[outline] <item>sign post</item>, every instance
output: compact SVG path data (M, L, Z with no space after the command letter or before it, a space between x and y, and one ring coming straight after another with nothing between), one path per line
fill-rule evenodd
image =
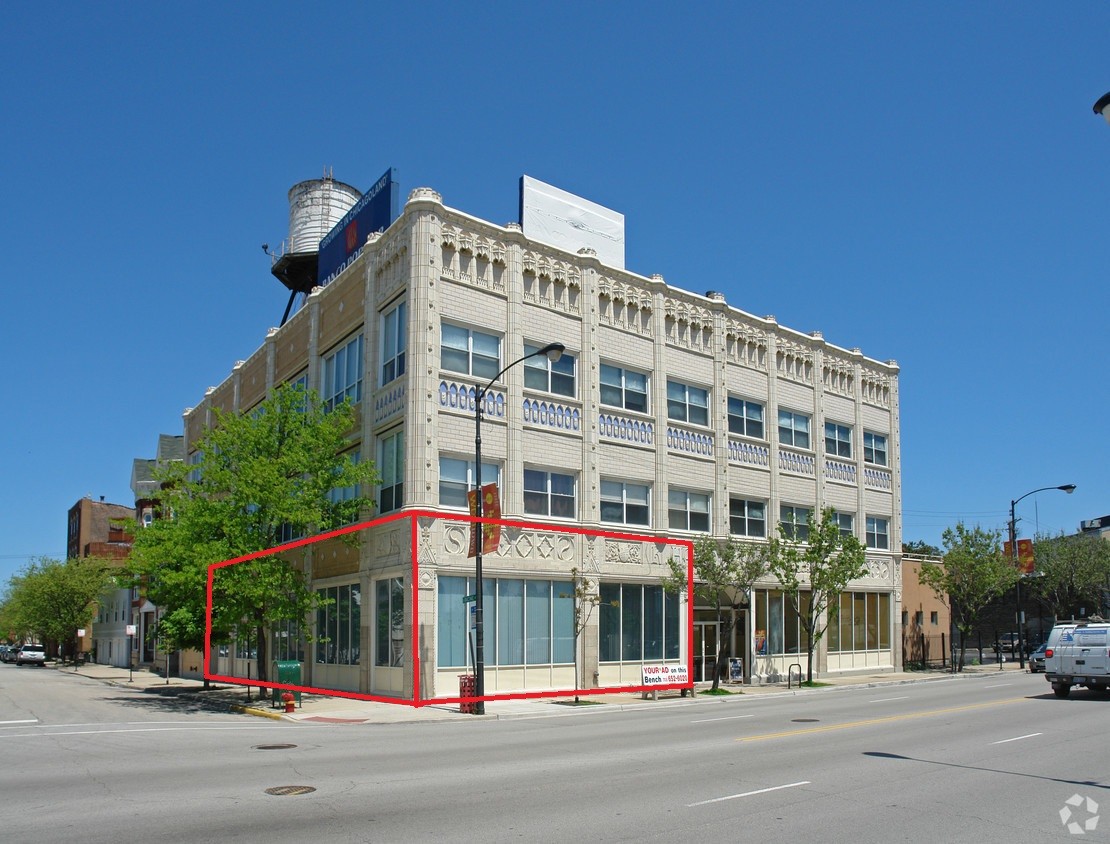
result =
M132 624L128 624L126 627L126 632L128 636L128 654L129 682L133 682L133 638L136 633L136 625Z

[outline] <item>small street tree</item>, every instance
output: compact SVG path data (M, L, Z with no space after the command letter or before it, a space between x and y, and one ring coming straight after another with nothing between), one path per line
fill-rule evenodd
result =
M813 683L813 655L817 644L839 612L841 594L850 582L866 573L864 548L856 536L842 533L834 509L828 507L822 511L819 521L811 512L807 520L807 531L803 534L798 531L800 525L779 524L780 540L774 545L770 566L771 573L779 580L785 596L797 615L806 638L807 658L807 683Z
M569 598L573 599L573 622L575 689L580 689L580 674L579 670L580 658L583 665L586 659L579 646L580 639L588 624L595 608L601 604L597 581L584 576L576 567L571 567L572 592L568 594L560 593L557 598L564 599ZM579 703L581 698L576 694L574 703ZM619 602L614 601L610 604L615 607L619 606Z
M352 459L347 438L356 418L349 401L329 410L314 392L282 384L248 414L215 412L215 423L196 443L200 462L169 465L155 475L162 487L157 497L162 517L146 528L136 528L131 560L135 572L145 583L149 599L165 609L158 632L167 648L203 648L208 565L274 548L290 535L306 536L355 522L361 509L373 503L358 493L359 485L379 482L373 462ZM255 644L259 679L266 680L268 666L267 629L273 624L290 620L302 625L317 603L291 553L264 556L217 570L213 585L212 640L225 643L232 635Z
M999 531L985 530L977 526L969 529L960 521L955 527L946 529L941 537L944 548L943 563L924 562L919 571L920 582L932 590L936 596L950 611L953 623L959 634L958 670L962 670L965 662L964 654L966 639L977 625L982 614L992 600L1012 587L1017 582L1018 574L1002 548Z
M1110 586L1110 542L1096 535L1079 534L1053 537L1038 537L1034 545L1036 576L1028 580L1033 594L1046 604L1057 619L1079 618L1082 610L1088 615L1104 612Z
M732 632L735 621L733 609L746 602L753 584L768 573L773 544L744 543L731 539L720 542L709 536L701 536L694 543L694 578L696 595L715 608L718 625L718 648L713 675L712 691L718 691L720 679L725 673L731 651ZM663 578L663 587L672 592L685 593L688 587L686 563L672 558L667 561L672 574Z

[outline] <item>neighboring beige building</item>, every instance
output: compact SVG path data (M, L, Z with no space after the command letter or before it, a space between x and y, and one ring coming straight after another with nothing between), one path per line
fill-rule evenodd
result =
M601 263L590 248L571 254L526 238L518 224L496 225L447 207L433 189L417 188L386 232L370 235L360 255L327 287L314 289L302 308L183 416L187 460L216 409L249 411L278 383L303 381L329 402L351 397L360 411L351 451L377 462L384 484L369 492L379 503L375 515L416 508L463 514L474 473L474 393L502 368L552 341L567 346L559 363L536 357L507 371L487 395L483 427L483 482L498 482L504 517L691 540L704 533L764 542L779 523L828 505L867 547L867 573L843 597L841 617L816 652L815 675L901 666L900 496L898 367L737 309L718 293L702 295ZM689 606L659 586L670 551L655 543L591 539L538 529L505 531L498 552L486 555L486 693L572 688L577 657L584 686L639 685L643 664L685 660ZM336 601L314 621L330 641L278 654L305 659L304 681L312 685L405 697L411 696L411 589L419 589L420 696L455 696L468 661L463 597L473 590L473 561L466 558L465 525L433 521L421 524L415 585L407 539L395 524L374 529L359 549L332 542L313 545L303 562L314 586ZM771 580L740 601L735 648L748 679L780 676L807 658L798 623ZM572 565L596 579L601 600L575 656L565 589ZM694 670L697 680L710 677L717 634L715 613L694 607ZM231 646L218 655L214 670L246 677L251 653Z

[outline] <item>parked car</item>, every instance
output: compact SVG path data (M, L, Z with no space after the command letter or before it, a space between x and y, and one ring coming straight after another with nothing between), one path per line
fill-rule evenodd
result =
M999 643L1003 651L1015 655L1018 653L1018 645L1020 638L1019 633L1007 633L999 635Z
M17 667L21 667L25 664L31 664L40 666L44 665L46 660L44 647L40 644L23 644L17 653L16 658L16 663Z
M1045 671L1045 664L1047 644L1042 644L1029 655L1029 668L1032 673L1036 673Z
M1110 624L1105 622L1066 622L1055 626L1050 633L1047 645L1045 664L1046 680L1051 684L1056 697L1067 698L1073 686L1085 686L1090 690L1104 693L1110 691Z
M6 645L7 651L0 651L0 661L7 663L14 663L16 659L16 655L19 649L19 644Z
M3 643L0 647L0 662L8 662L8 655L12 648L12 647Z

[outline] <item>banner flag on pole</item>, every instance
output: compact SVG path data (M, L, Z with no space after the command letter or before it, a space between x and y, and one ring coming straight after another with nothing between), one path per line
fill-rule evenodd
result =
M482 501L483 519L500 519L501 513L498 488L495 482L482 486ZM482 546L483 555L495 552L500 544L501 526L495 523L481 523L483 539ZM467 492L469 509L472 516L477 516L477 491L472 489ZM473 523L468 558L476 556L476 548L478 523Z

